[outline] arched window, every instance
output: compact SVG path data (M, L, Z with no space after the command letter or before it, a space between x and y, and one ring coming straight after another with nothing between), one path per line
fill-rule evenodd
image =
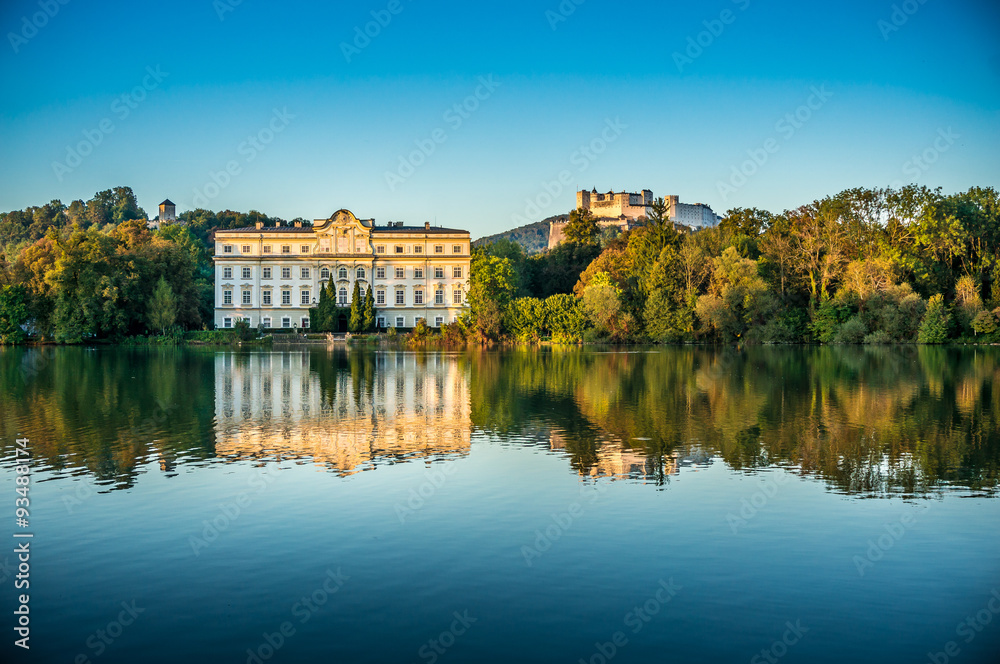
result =
M341 306L347 305L347 289L344 287L340 287L338 294L338 304Z
M321 279L329 279L330 277L330 271L328 268L324 267L321 270L320 275Z
M364 268L363 267L359 267L356 271L356 279L361 280L367 279L366 278L366 272Z
M348 277L348 271L346 267L341 267L338 273L339 279L347 279Z

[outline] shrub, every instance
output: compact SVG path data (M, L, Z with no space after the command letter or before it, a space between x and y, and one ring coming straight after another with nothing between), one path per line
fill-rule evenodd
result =
M858 316L854 316L842 325L839 328L834 339L834 343L841 344L861 344L865 339L867 331L863 322Z
M943 301L943 295L938 294L931 297L918 334L918 342L925 344L939 344L947 340L952 321L952 317Z
M888 333L883 330L878 330L867 335L862 343L870 345L884 345L893 343L893 340Z

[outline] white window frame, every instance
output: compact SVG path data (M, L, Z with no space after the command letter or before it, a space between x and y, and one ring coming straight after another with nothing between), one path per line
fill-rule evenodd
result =
M440 288L435 289L434 300L434 305L444 305L444 290Z
M232 254L233 252L233 245L223 245L222 249L224 254Z
M291 289L283 289L281 292L281 305L291 305Z
M300 245L300 253L305 254L309 254L311 249L309 245Z
M444 268L437 265L434 269L434 279L444 279Z
M357 280L365 280L367 272L364 267L358 267L355 272L355 276Z
M241 249L241 253L244 254L248 254L252 253L252 249L251 245L242 245Z
M395 298L394 303L395 301L396 306L405 306L405 289L397 289L395 292Z
M453 267L453 278L459 279L463 278L463 270L462 266Z
M282 328L285 329L290 329L291 327L291 318L286 316L282 318Z
M252 303L252 293L250 289L246 289L242 291L242 306L250 306Z
M376 320L376 327L382 329L386 328L386 320L384 316L378 316Z
M271 328L272 322L272 318L270 317L263 317L262 320L262 326L265 328Z
M422 306L424 303L424 293L423 289L414 289L414 306Z
M300 325L301 329L309 329L310 327L310 320L308 316L305 316L300 319Z
M241 267L241 278L244 280L248 280L252 279L252 267Z
M403 316L396 316L395 321L395 327L400 328L404 327L405 325L405 317Z
M416 254L422 254L422 246L420 245L414 245L413 248L413 253Z
M386 253L386 249L385 245L377 245L376 248L376 253L379 254L384 254Z
M284 254L290 254L291 252L291 246L289 245L282 245L281 249L281 253Z
M272 279L272 267L262 267L262 279L268 280Z
M311 279L311 271L309 267L300 267L300 279Z
M348 303L348 293L346 287L340 287L338 290L338 299L337 297L338 306L346 306Z
M444 321L444 317L442 316L436 316L435 319L434 327L438 328L442 327Z
M270 254L272 249L272 245L263 245L262 250L263 254Z
M414 279L422 279L424 278L423 269L424 268L416 267L414 269Z
M283 280L287 280L291 279L291 267L281 267L281 277Z
M376 292L376 302L375 300L376 305L384 306L386 301L385 296L385 289L377 289Z
M265 306L270 306L272 303L272 292L269 290L262 290L262 304Z
M456 305L461 305L463 301L463 292L460 288L453 291L453 303Z
M386 279L386 267L376 267L375 278L378 279Z
M223 290L223 305L232 305L233 301L232 296L232 289Z
M462 254L463 252L463 246L461 245L453 245L453 254Z
M223 320L223 328L227 329L231 329L233 326L233 318L231 317L225 317Z
M396 279L405 279L405 267L395 267L394 274Z
M306 289L301 291L300 296L300 304L308 306L311 302L311 294L310 290Z

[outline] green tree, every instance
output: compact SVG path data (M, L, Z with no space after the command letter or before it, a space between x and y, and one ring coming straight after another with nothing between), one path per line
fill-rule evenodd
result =
M600 229L590 210L580 209L575 210L570 213L569 220L564 228L564 233L565 241L575 243L586 245L597 245L600 233Z
M606 273L602 272L597 274L583 290L581 300L582 308L588 319L599 334L609 336L614 340L621 341L625 339L634 323L631 315L623 311L622 298L622 289L615 285Z
M944 303L943 295L935 294L929 301L926 312L920 326L918 337L918 342L924 344L940 344L947 340L952 321L952 317Z
M350 307L349 324L349 331L352 333L359 333L363 331L364 321L364 316L363 311L364 305L360 290L360 283L355 279Z
M15 345L23 342L26 337L23 327L29 322L28 291L21 285L0 286L0 344L7 345Z
M468 301L477 332L483 341L498 341L504 334L504 319L507 315L507 309L513 299L517 289L517 280L509 258L498 258L490 255L478 247L473 253Z
M165 335L167 329L173 326L177 317L177 300L172 289L165 278L161 276L150 300L148 315L150 326L158 330Z
M363 331L367 332L371 332L375 331L377 322L374 297L372 286L370 285L365 291L363 311Z
M545 299L546 321L554 343L570 344L579 343L582 339L586 323L586 319L577 298L569 294L557 294Z
M543 335L546 328L546 312L545 303L538 298L524 297L513 301L508 311L509 315L507 327L516 340L527 342L536 342Z

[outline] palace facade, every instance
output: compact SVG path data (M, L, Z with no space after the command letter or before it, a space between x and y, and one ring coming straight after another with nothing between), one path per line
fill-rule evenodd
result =
M378 328L413 328L421 318L434 328L455 321L465 311L470 269L470 236L468 231L390 222L378 227L373 220L361 220L348 210L340 210L328 219L315 221L311 227L299 224L283 227L249 227L215 232L215 327L232 328L239 319L247 320L252 327L310 329L309 310L319 302L320 290L333 280L339 306L348 308L356 281L363 298L368 289L373 288Z

